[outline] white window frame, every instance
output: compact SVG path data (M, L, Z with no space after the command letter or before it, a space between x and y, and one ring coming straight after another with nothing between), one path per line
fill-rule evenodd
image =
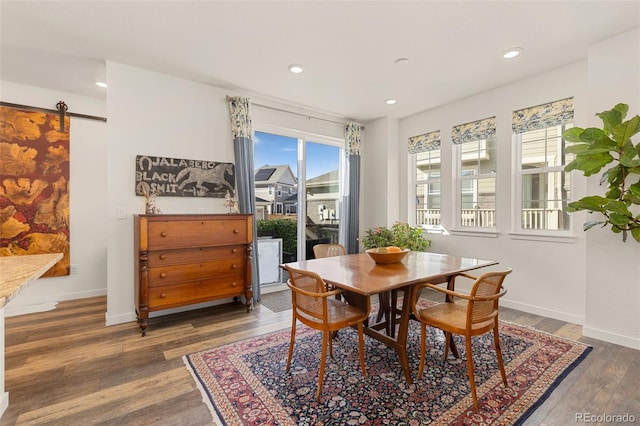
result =
M419 226L429 233L442 233L444 229L442 224L443 220L443 209L442 186L442 145L436 150L439 151L440 165L440 172L437 178L434 178L418 180L417 175L418 166L417 161L418 153L412 154L409 155L413 166L412 169L413 170L412 179L414 183L412 192L413 194L412 198L413 202L412 206L413 218L413 222L415 226ZM417 224L417 201L418 197L417 188L420 185L430 185L432 184L438 184L440 188L440 223L436 225L422 224ZM425 194L426 199L429 194ZM429 151L437 151L433 149Z
M455 194L454 209L455 207L454 220L455 225L451 231L470 232L487 232L492 233L496 231L497 227L497 208L498 204L497 181L497 170L493 173L489 173L475 174L467 176L462 176L464 156L463 146L466 142L454 145L454 152L456 160L455 174L453 181L453 185L455 189ZM482 179L491 178L495 180L495 186L494 190L496 199L494 208L496 217L494 226L490 227L486 227L474 226L475 227L462 226L462 195L463 191L462 184L465 182L477 182ZM479 139L480 144L484 146L485 158L488 154L487 143L486 139ZM495 148L493 154L497 156L497 139ZM477 192L475 195L477 200Z
M564 172L565 164L554 166L522 170L522 134L518 133L512 134L513 150L513 159L512 157L514 184L512 188L512 230L509 234L515 239L535 239L563 241L569 242L575 241L576 237L574 230L575 222L571 215L568 216L570 221L569 226L567 230L538 229L526 229L522 227L522 188L523 176L533 174ZM562 134L564 128L573 127L573 122L561 124L562 128L559 134ZM570 194L574 194L574 179L571 177L570 188Z
M344 139L327 135L304 131L257 121L253 123L255 131L274 134L297 139L298 143L298 162L297 167L298 171L297 200L296 214L300 223L305 223L301 218L306 217L306 203L303 201L306 193L306 166L305 162L306 154L306 142L319 143L336 147L340 149L339 180L342 183L339 188L340 192L337 208L340 209L344 196L347 191L348 185L346 171L346 157L344 154ZM299 226L297 232L298 241L306 241L306 227ZM298 260L303 260L306 256L305 244L298 244L298 251L297 256ZM340 243L344 245L343 231L345 228L340 225Z

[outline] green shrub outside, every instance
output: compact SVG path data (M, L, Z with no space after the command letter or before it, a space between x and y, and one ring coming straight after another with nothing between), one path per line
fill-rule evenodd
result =
M286 219L276 219L274 220L257 220L257 226L258 236L271 236L275 238L282 238L283 242L283 251L289 253L297 253L297 221Z

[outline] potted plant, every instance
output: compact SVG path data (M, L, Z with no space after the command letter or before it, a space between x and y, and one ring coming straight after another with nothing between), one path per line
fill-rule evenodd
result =
M396 222L390 229L384 226L377 227L368 229L361 241L365 249L380 247L396 246L402 248L408 248L413 251L426 251L430 244L430 240L426 239L422 233L422 229L418 227L411 227L408 223Z
M586 231L595 226L610 227L614 233L621 233L623 241L627 240L628 232L640 244L640 143L634 144L631 138L640 132L640 116L636 115L625 121L629 108L627 104L618 103L613 109L596 114L603 121L603 129L591 128L584 129L577 127L566 130L563 134L564 139L571 143L564 152L575 154L575 158L565 167L565 171L580 170L586 177L597 173L608 164L613 164L603 172L600 183L607 183L608 189L604 196L592 195L568 204L567 212L574 212L584 210L591 213L598 212L604 215L603 219L586 222L582 227Z

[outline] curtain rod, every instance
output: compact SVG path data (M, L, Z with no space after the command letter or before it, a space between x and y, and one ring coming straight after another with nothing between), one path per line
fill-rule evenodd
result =
M313 119L327 122L340 125L346 126L348 123L341 122L323 118L312 116L308 114L304 114L295 112L274 107L256 103L252 103L251 106L257 106L263 108L291 114L300 116L305 117L309 119ZM364 126L361 126L361 130L364 130Z
M33 111L40 112L46 112L56 114L61 114L58 110L44 108L5 102L0 101L0 105L3 106L11 107ZM107 122L107 118L103 117L69 112L67 114L71 117L75 117L100 121Z

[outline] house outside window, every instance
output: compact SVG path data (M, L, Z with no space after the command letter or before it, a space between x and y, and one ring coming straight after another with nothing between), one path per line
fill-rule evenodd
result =
M279 202L275 204L276 208L275 214L283 214L283 203L279 203Z
M518 186L516 216L514 221L516 231L569 231L571 227L570 215L565 211L571 195L570 173L564 172L564 167L573 159L573 155L564 153L566 143L562 137L564 130L573 127L573 98L569 98L513 112L513 123L514 141L517 165L516 176Z
M456 147L457 157L458 182L457 205L457 222L461 228L496 228L496 181L497 169L495 116L485 119L459 125L452 127L452 141Z
M414 156L416 171L416 186L415 190L416 210L416 225L428 228L439 228L441 223L441 164L440 131L436 131L409 138L409 144L408 149L410 154Z

